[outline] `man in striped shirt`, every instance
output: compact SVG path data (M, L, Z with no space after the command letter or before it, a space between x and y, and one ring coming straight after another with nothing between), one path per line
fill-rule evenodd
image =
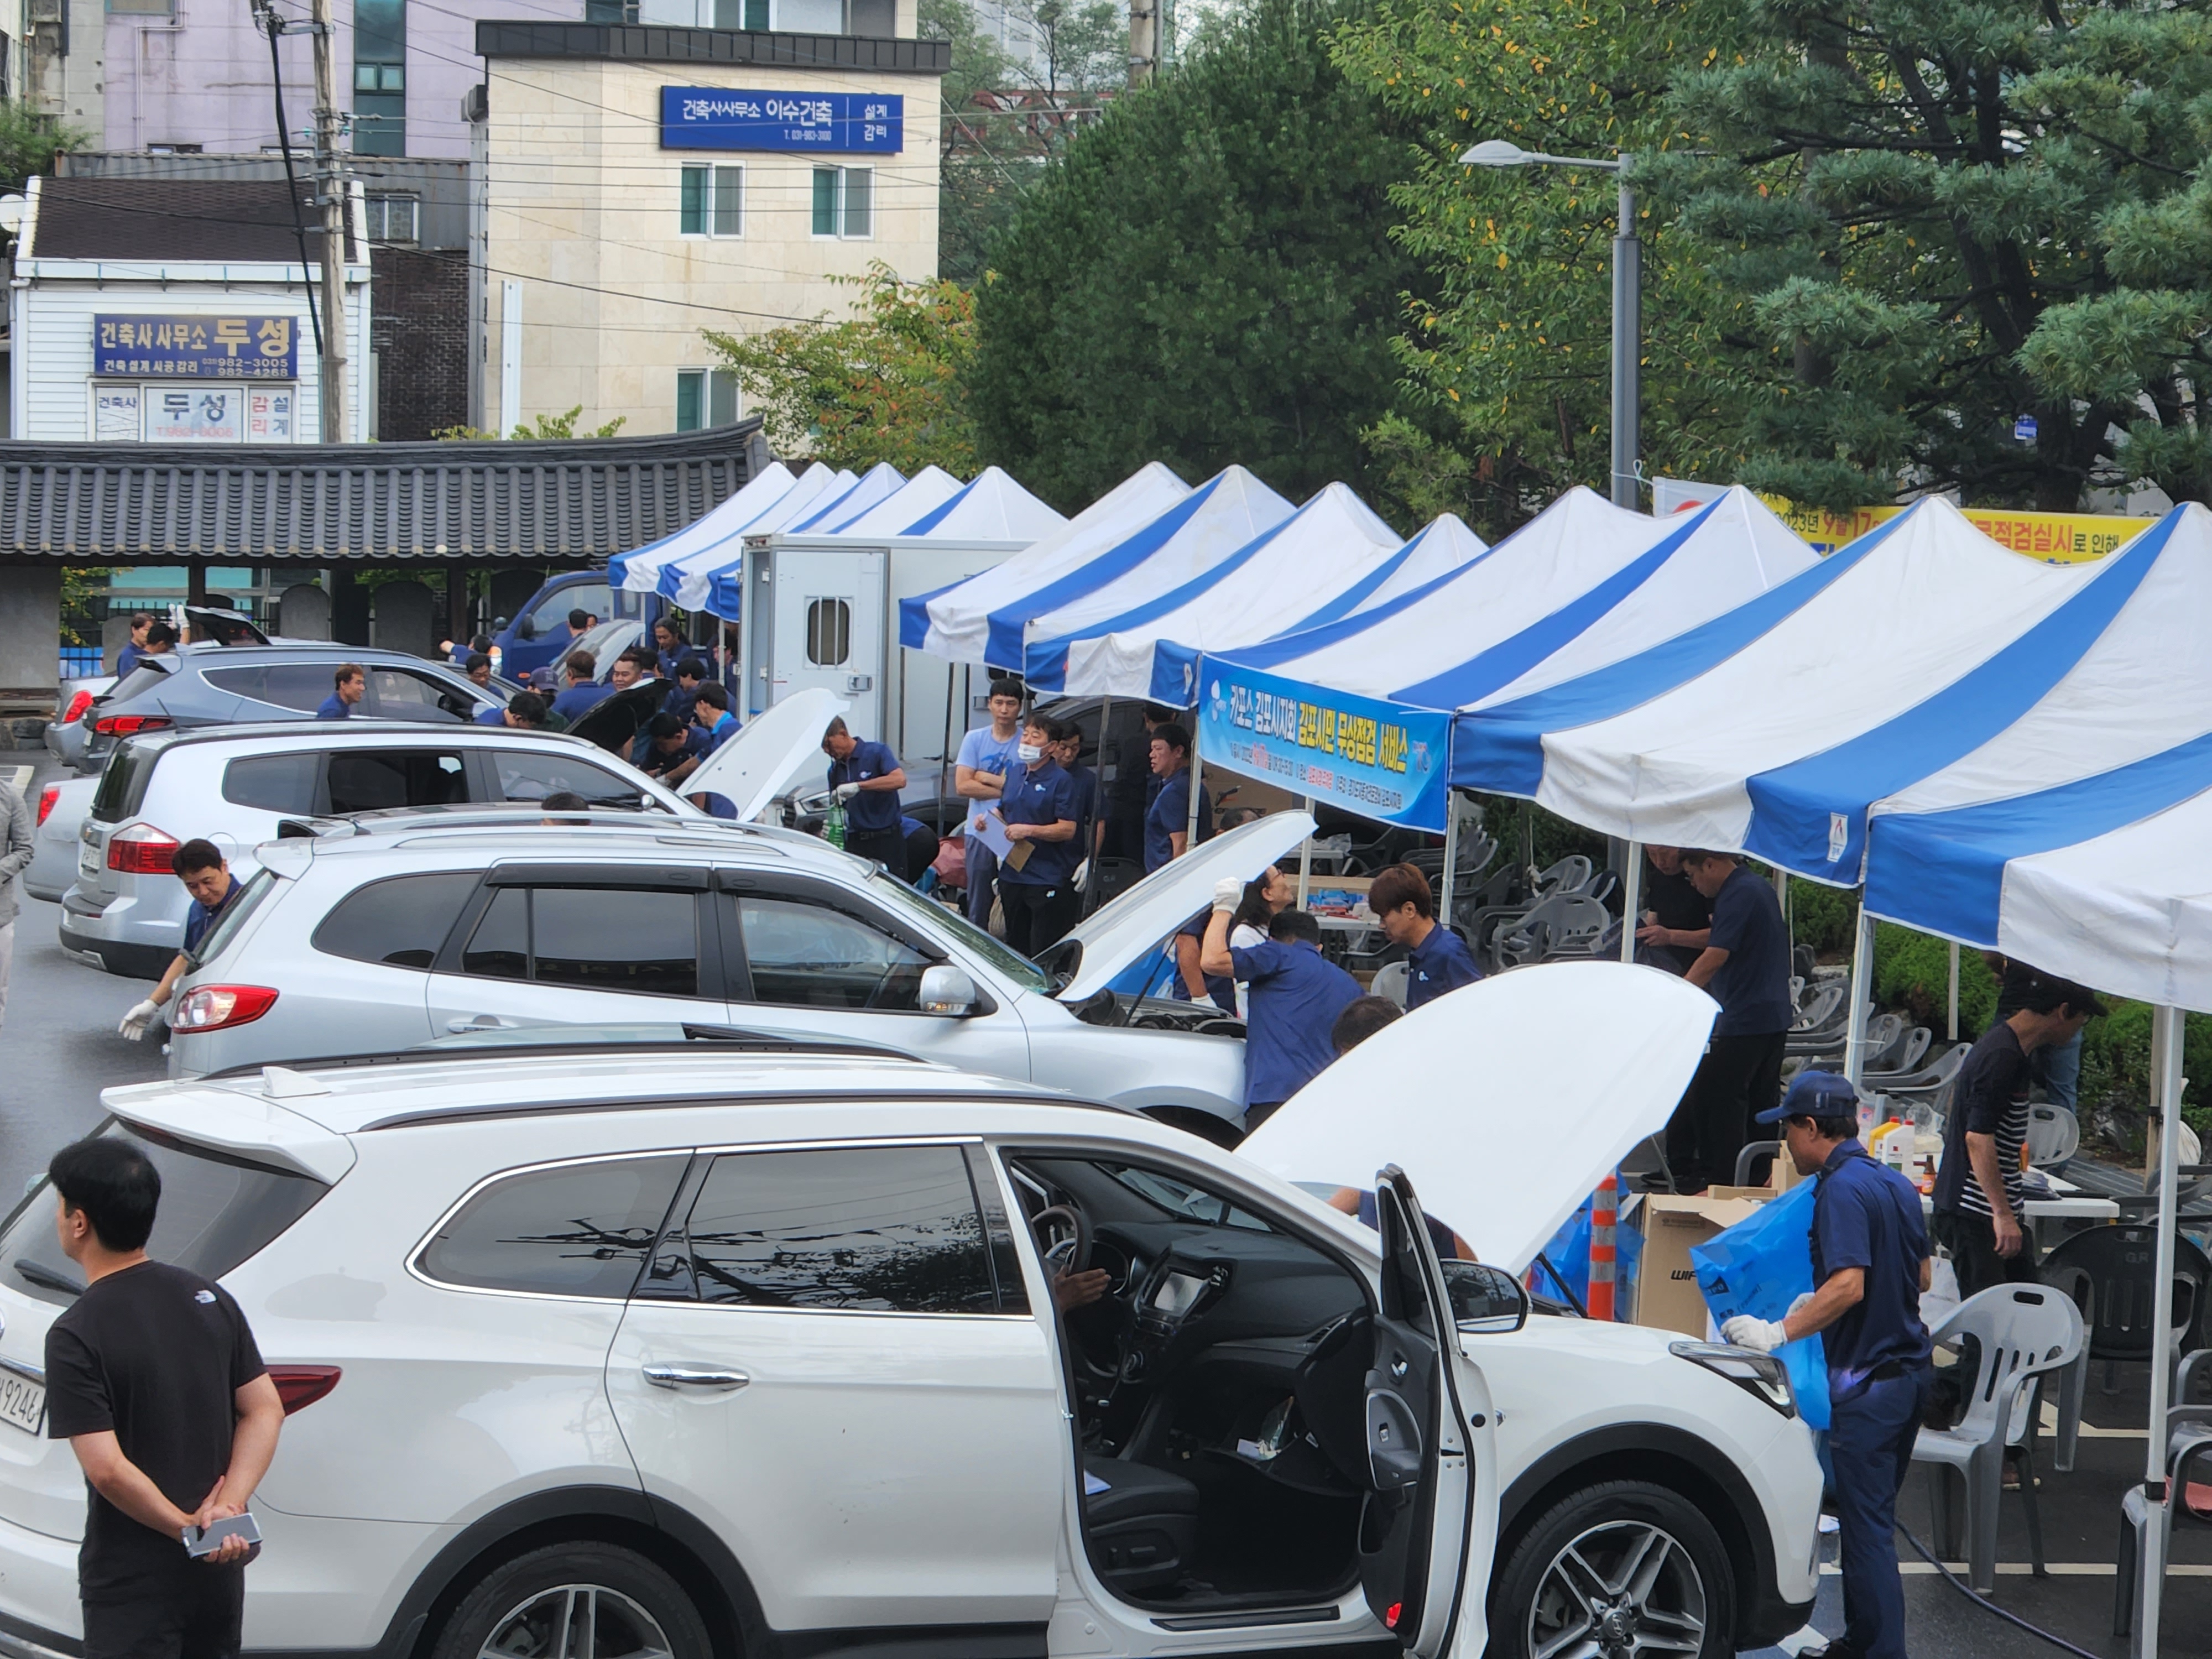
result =
M2018 1011L1992 1024L1973 1046L1960 1073L1945 1128L1944 1152L1933 1197L1932 1233L1952 1259L1962 1300L2000 1283L2034 1283L2037 1267L2022 1225L2022 1156L2029 1124L2030 1058L2040 1047L2067 1042L2078 1035L2088 1019L2106 1012L2092 992L2073 981L2040 975L2024 989Z

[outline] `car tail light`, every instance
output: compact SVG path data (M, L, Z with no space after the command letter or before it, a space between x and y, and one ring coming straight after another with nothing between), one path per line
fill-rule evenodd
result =
M173 1031L201 1033L240 1026L259 1018L275 1004L279 994L275 988L245 985L217 985L194 988L179 999L168 1021Z
M323 1365L271 1365L267 1372L277 1389L284 1412L289 1416L327 1396L337 1386L342 1376L341 1367Z
M168 728L174 723L171 718L164 715L112 715L100 718L95 723L94 731L97 735L121 737Z
M1387 1628L1395 1631L1402 1613L1402 1603L1394 1602L1389 1607L1385 1613L1384 1621Z
M42 789L37 810L36 824L42 826L51 813L58 796L59 784L49 784Z
M106 867L111 871L135 874L173 874L173 860L180 843L151 824L136 823L117 832L109 838L106 849Z
M65 725L77 721L94 700L93 691L82 689L74 694L58 723Z

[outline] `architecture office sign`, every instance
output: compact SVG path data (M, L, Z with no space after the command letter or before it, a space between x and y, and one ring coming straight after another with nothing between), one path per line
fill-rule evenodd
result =
M661 140L664 149L840 154L897 154L903 148L903 96L897 94L779 91L662 87Z
M94 375L100 379L137 378L194 380L297 380L299 342L293 316L139 313L128 315L97 314L93 322Z

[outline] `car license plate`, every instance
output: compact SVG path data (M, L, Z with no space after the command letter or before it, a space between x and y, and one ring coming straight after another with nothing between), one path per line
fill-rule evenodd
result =
M81 876L88 879L95 878L100 868L100 862L98 848L89 845L81 847L78 866Z
M46 1386L13 1371L0 1369L0 1419L36 1437L42 1431L46 1398Z

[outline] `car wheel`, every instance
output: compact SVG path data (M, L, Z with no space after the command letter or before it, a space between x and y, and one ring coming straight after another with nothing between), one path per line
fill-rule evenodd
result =
M711 1659L708 1632L690 1598L667 1572L635 1552L604 1543L578 1542L538 1549L493 1568L466 1593L441 1630L432 1659L507 1659L525 1656L565 1659Z
M1522 1536L1492 1587L1490 1638L1501 1659L1524 1659L1569 1652L1605 1659L1661 1653L1716 1659L1734 1652L1735 1587L1729 1559L1714 1528L1698 1507L1674 1492L1644 1481L1607 1482L1571 1494L1551 1506Z

